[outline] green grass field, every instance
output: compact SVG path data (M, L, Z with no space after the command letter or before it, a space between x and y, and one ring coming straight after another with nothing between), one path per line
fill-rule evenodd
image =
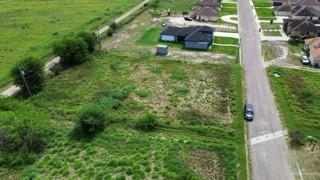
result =
M173 13L182 13L184 11L190 12L192 10L193 4L194 6L197 2L197 0L160 0L160 4L159 5L160 9L167 10L170 8Z
M226 15L236 15L237 13L237 4L229 3L223 3L222 6L221 11L220 9L219 15L220 17Z
M40 58L44 61L46 60L45 56L49 55L51 50L51 46L53 42L73 32L74 33L84 30L94 29L99 25L110 21L121 14L127 9L137 4L141 0L110 0L106 1L96 0L72 0L68 1L58 0L33 0L25 1L5 0L0 2L0 28L1 32L0 45L0 87L7 85L10 81L8 74L14 64L21 59L27 56L34 56Z
M238 45L238 42L239 40L235 38L223 37L215 37L214 39L214 43L221 44L227 44Z
M280 32L281 31L263 31L263 34L266 36L282 36Z
M253 3L255 7L271 7L272 5L269 1L265 0L253 0Z
M37 178L63 178L72 179L80 176L86 179L96 179L107 178L122 179L127 176L136 179L152 178L179 179L190 176L196 179L206 179L210 176L219 179L246 179L246 160L244 145L244 122L242 118L242 100L241 67L237 64L218 65L210 64L191 64L155 56L148 53L136 54L110 53L99 55L91 61L75 68L66 71L49 81L43 91L28 100L39 110L45 112L49 116L56 126L55 134L47 148L35 163L10 173L6 169L2 179L10 176ZM113 121L104 131L91 140L75 140L69 137L73 127L72 119L77 111L88 103L99 103L105 110ZM133 127L136 119L149 110L159 115L160 127L156 131L148 133L138 131ZM107 102L99 100L102 91L108 89L120 89L125 87L131 89L128 98L120 102L120 106L116 109L110 109Z
M289 131L293 131L297 130L302 132L307 136L312 136L320 139L320 120L319 122L320 112L319 108L320 104L320 91L319 93L320 84L319 77L320 79L320 74L316 73L299 70L292 69L278 68L273 67L268 70L271 81L272 88L273 88L281 115ZM281 77L277 78L273 76L274 72L280 73Z

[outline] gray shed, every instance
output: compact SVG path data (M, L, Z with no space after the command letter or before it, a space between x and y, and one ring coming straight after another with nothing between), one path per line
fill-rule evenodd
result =
M167 55L168 53L168 45L160 44L158 44L157 47L156 54L159 55Z

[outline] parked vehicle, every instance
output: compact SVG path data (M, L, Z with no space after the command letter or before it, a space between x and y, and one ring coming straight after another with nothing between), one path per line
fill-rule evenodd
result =
M193 19L189 16L185 15L184 18L184 20L188 21L192 21Z
M248 120L252 121L254 117L254 112L253 105L249 104L246 103L244 109L244 117L247 121Z
M306 54L302 54L300 57L300 60L302 64L306 65L310 63L310 61L307 55Z

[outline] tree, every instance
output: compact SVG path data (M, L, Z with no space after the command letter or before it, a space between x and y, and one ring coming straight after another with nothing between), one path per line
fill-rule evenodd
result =
M161 1L158 0L152 0L150 3L150 8L151 6L154 10L155 12L159 6L159 2Z
M25 94L30 93L34 93L39 92L42 88L44 84L45 79L43 67L43 63L39 60L32 57L24 58L21 62L17 63L11 71L11 76L13 77L14 83L15 84L20 87Z
M109 28L107 32L107 36L111 37L113 35L114 31L112 28Z
M157 118L156 114L152 113L147 113L139 119L138 120L136 123L136 128L146 131L150 131L155 130L158 125L158 121L157 123L158 116Z
M106 125L107 121L107 119L104 112L99 105L90 104L82 109L77 115L75 119L76 125L76 130L77 130L85 135L93 135L101 131L103 131Z
M116 22L113 22L110 24L110 28L114 30L114 32L117 28L118 27Z
M97 42L97 38L95 34L96 33L90 32L92 33L88 32L82 32L77 35L82 38L84 40L88 47L88 51L92 53L93 51L94 53L95 47L96 46L98 41Z
M69 39L65 39L58 43L54 45L54 53L59 56L60 56L62 66L66 68L71 66L78 65L84 62L88 59L88 46L82 38L67 38Z

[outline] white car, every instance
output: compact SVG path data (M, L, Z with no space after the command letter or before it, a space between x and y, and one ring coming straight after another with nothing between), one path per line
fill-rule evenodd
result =
M305 54L303 54L300 56L300 60L302 64L309 64L310 62L308 56Z

